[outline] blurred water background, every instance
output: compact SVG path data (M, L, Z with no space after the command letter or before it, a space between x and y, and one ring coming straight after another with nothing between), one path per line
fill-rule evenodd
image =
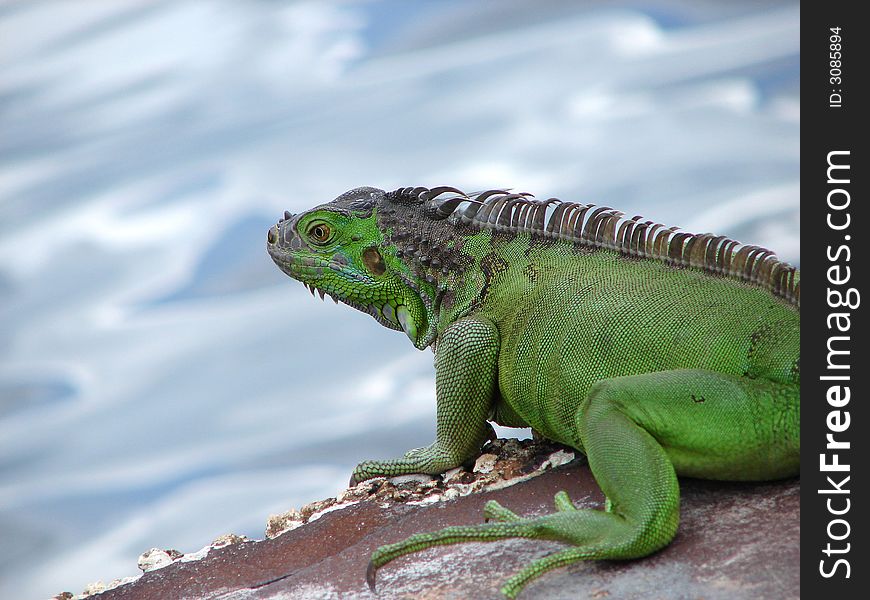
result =
M573 1L430 2L126 1L18 1L0 2L0 598L31 599L137 573L136 556L152 546L193 552L226 531L262 538L267 516L339 492L359 459L394 456L430 441L435 430L432 353L415 351L404 336L351 309L318 302L274 267L264 250L266 229L284 210L301 211L356 186L394 187L448 184L474 191L501 186L615 207L696 231L710 230L774 248L784 260L799 261L799 8L792 2Z

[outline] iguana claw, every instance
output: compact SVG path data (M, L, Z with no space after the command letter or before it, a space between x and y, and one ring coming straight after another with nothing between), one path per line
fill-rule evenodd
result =
M366 576L366 580L370 590L374 593L375 591L377 567L375 565L372 561L370 561L367 568Z

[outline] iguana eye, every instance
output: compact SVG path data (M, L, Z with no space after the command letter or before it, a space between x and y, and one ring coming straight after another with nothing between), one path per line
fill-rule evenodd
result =
M332 232L329 226L323 223L318 223L309 228L308 232L308 236L316 243L322 244L327 242L331 237Z

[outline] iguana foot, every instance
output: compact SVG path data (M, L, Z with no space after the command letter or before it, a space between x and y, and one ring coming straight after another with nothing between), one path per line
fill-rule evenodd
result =
M364 461L356 466L349 481L349 487L354 486L362 481L376 477L390 477L422 473L432 475L438 475L463 464L467 460L475 458L479 453L479 449L488 441L498 439L492 424L484 421L471 446L471 452L459 452L437 441L427 447L411 449L402 458L383 461Z
M519 521L523 519L512 511L504 507L495 500L490 500L484 505L484 509L485 522L496 521L506 523ZM577 510L573 504L565 491L560 491L555 496L554 500L555 508L560 512Z
M373 553L367 573L368 586L374 589L377 570L396 558L436 546L474 541L485 542L511 538L541 539L566 542L574 546L534 561L507 581L500 591L508 598L514 598L529 581L552 569L587 559L620 559L635 558L649 554L667 544L676 532L678 509L675 502L668 527L650 531L647 525L603 510L576 509L564 491L558 493L554 500L557 512L540 517L523 518L494 501L488 501L483 509L487 524L448 527L436 532L415 534L400 542L380 547Z
M436 443L427 447L412 449L401 458L383 461L365 461L357 465L352 474L349 485L353 486L362 481L378 477L393 477L402 475L419 474L437 475L457 466L463 462L444 450Z

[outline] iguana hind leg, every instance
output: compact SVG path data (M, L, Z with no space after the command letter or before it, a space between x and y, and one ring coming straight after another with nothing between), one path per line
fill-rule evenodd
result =
M680 370L617 378L597 383L577 409L575 423L578 441L586 451L593 474L608 499L607 510L575 509L563 491L556 495L556 514L524 519L492 501L484 508L487 518L499 521L414 535L401 542L379 548L373 555L368 579L372 586L377 568L402 555L434 546L468 541L491 541L513 537L558 540L573 546L533 562L506 583L501 592L513 598L528 581L552 569L586 559L627 559L645 556L667 545L676 533L679 519L679 491L674 464L699 476L738 479L768 479L796 473L798 453L799 401L797 386L697 370Z

